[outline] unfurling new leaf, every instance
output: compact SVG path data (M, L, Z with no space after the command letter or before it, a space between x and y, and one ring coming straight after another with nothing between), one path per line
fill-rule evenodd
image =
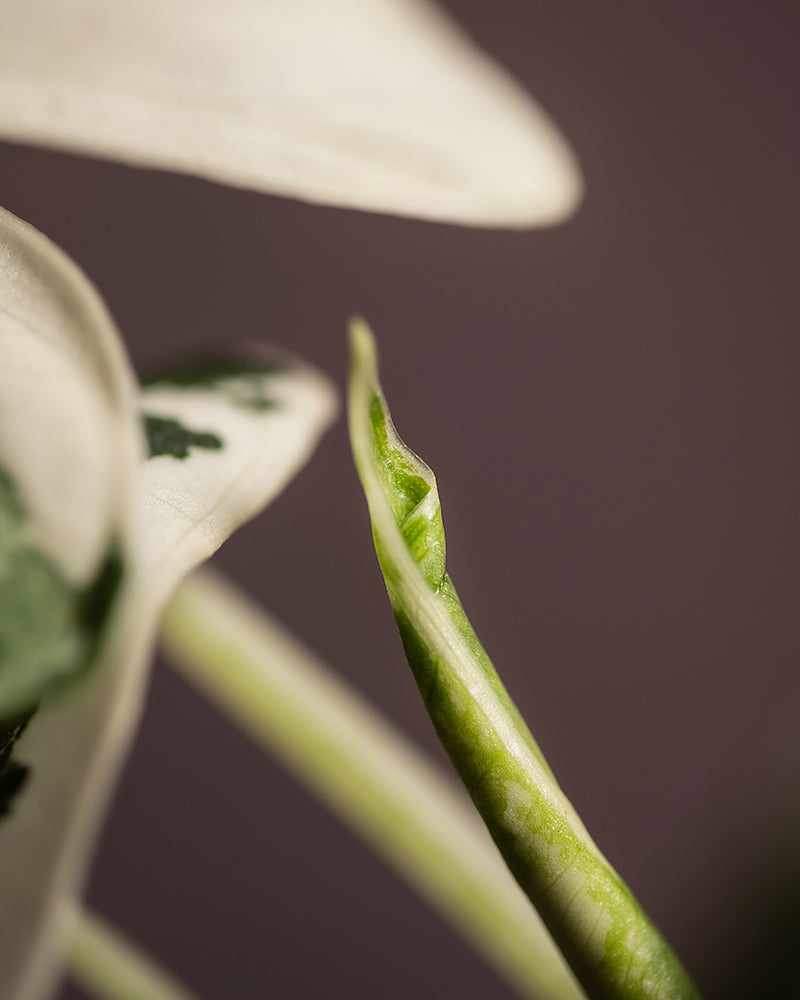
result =
M374 340L365 325L357 321L352 328L353 357L349 404L350 433L355 460L369 506L376 551L408 661L439 736L508 865L536 908L588 994L598 1000L688 1000L699 996L688 975L628 889L597 848L557 782L469 624L445 568L445 544L439 500L433 472L398 438L378 381Z

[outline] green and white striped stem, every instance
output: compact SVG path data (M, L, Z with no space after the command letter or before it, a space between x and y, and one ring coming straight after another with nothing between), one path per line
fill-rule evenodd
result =
M374 339L365 325L357 320L351 330L353 356L349 405L350 432L355 460L369 506L375 547L408 660L439 736L513 874L536 907L587 993L597 1000L696 1000L698 993L683 967L612 867L597 848L557 782L469 624L445 568L445 539L434 473L398 438L378 381Z

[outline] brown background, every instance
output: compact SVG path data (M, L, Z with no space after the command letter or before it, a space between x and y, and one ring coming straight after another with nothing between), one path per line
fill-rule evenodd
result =
M753 954L797 868L797 563L798 185L800 150L796 120L800 7L795 3L546 3L452 0L448 6L540 99L572 141L587 176L588 197L577 219L556 230L518 234L482 232L305 206L173 176L11 146L0 147L0 201L65 246L104 292L140 369L201 344L262 337L294 348L342 382L346 367L344 320L356 309L369 317L379 336L386 387L401 434L437 469L448 528L450 568L479 633L596 839L682 954L709 996L745 996ZM511 997L506 987L367 850L167 668L158 664L145 721L106 828L89 893L91 902L163 959L208 1000L247 1000L252 997ZM229 542L218 560L414 737L438 752L399 651L341 421L312 463L268 514Z

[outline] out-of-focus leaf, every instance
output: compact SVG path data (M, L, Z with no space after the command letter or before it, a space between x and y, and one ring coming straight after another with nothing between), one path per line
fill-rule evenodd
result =
M130 419L135 390L122 348L99 297L78 270L49 240L9 213L0 210L0 587L0 727L32 709L44 693L69 681L85 667L96 651L106 619L126 575L132 511L132 485L141 435Z
M193 173L232 184L313 201L477 225L524 226L556 223L571 213L580 197L580 176L566 143L537 105L440 10L424 0L89 0L5 0L0 23L0 133L6 137Z

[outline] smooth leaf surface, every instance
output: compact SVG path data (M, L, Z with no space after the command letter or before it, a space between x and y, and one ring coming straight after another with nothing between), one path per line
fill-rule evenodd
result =
M154 632L163 604L182 575L213 551L236 526L259 511L303 463L335 411L334 395L325 379L296 362L285 361L280 371L260 357L247 361L247 401L269 397L270 405L241 405L241 359L229 360L226 378L176 386L163 383L134 396L131 375L114 330L85 278L59 251L24 224L3 215L2 342L3 416L16 427L16 437L0 451L6 468L34 499L25 510L45 510L44 525L81 524L81 503L92 502L94 533L86 527L81 545L60 545L57 529L29 534L67 580L79 582L102 560L106 535L122 539L125 573L120 596L98 628L102 638L82 662L83 682L59 697L47 695L12 748L14 765L28 771L0 824L0 995L6 1000L31 1000L47 995L58 965L53 945L63 904L79 888L96 832L138 718ZM172 425L155 457L144 461L141 409ZM37 589L31 598L43 620L51 614L52 590ZM70 486L76 466L101 497ZM201 443L176 433L174 424L186 431L202 428ZM99 452L85 461L71 438ZM0 675L14 668L2 648ZM182 458L168 453L178 439L187 453ZM29 410L24 387L40 405ZM77 628L81 618L73 614L64 620ZM7 374L20 368L19 386ZM2 535L0 553L6 560L6 534ZM81 402L71 405L72 384ZM0 740L0 783L4 763ZM220 448L203 448L213 438ZM71 459L61 466L63 448Z
M698 995L686 972L593 841L558 784L508 696L466 618L445 567L445 539L434 473L398 438L378 381L374 340L365 326L356 322L352 332L353 359L349 411L354 456L368 502L376 550L407 657L438 734L514 876L534 904L588 995L599 1000L652 1000L660 998L688 1000Z
M558 222L571 213L580 197L580 176L568 147L544 113L438 9L423 0L162 0L64 0L6 0L0 34L0 133L5 137L192 173L233 184L312 201L478 225L527 226Z
M132 516L132 482L141 440L130 418L135 391L127 363L108 314L90 284L62 252L33 228L0 208L0 536L0 726L31 709L45 692L65 683L84 668L95 652L106 619L126 575Z
M0 212L0 464L2 468L3 520L0 547L1 586L0 711L5 732L20 738L6 745L1 764L8 794L0 829L0 996L14 998L42 934L48 889L58 867L61 843L71 857L75 811L84 814L94 741L108 723L103 713L111 702L97 693L114 676L107 668L108 656L123 621L132 576L134 479L143 441L135 418L135 386L114 326L89 282L68 259L42 235L8 213ZM67 724L55 732L49 756L41 756L42 734L52 730L50 711L42 706L23 732L14 726L15 718L28 716L40 701L80 675L86 686L69 691ZM118 574L99 601L87 601L112 553Z

